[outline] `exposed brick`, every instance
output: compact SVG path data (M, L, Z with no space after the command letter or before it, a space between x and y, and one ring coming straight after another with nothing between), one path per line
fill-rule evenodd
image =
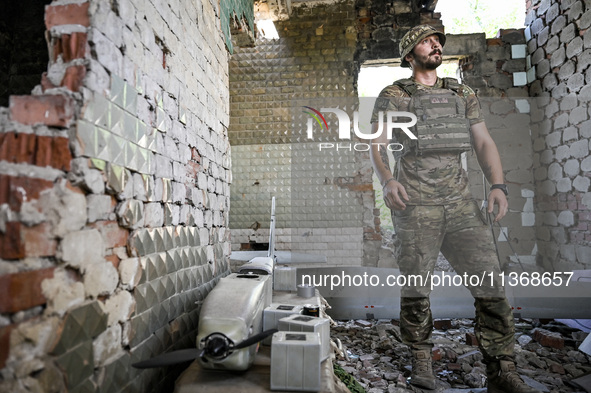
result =
M55 26L60 25L74 24L88 27L90 23L88 14L89 2L87 2L80 4L70 4L50 6L46 6L45 17L45 25L48 30Z
M547 330L538 328L534 329L533 336L534 340L541 344L543 346L559 349L564 348L564 340L560 334L555 332L551 332Z
M55 267L4 275L0 277L0 312L5 313L5 312L12 313L28 309L32 307L45 304L46 300L42 292L41 285L42 281L48 278L53 278Z
M74 66L67 67L64 77L62 81L61 86L68 88L70 91L77 92L83 84L83 80L86 74L86 67L83 65L78 65Z
M43 124L50 126L61 127L67 127L70 123L74 114L74 110L72 100L66 96L58 95L40 95L38 96L10 96L10 113L12 120L26 125Z
M447 363L446 368L447 366L447 370L452 371L460 371L462 368L461 364L457 363Z
M106 260L112 264L117 270L121 260L117 255L113 254L111 255L105 256L105 260Z
M87 35L86 33L79 32L69 35L62 35L59 44L59 50L62 55L63 62L68 62L74 59L78 59L85 58L88 52Z
M25 248L22 240L20 231L21 225L19 222L7 222L5 232L0 232L0 258L8 260L14 260L24 258L25 254Z
M0 175L0 204L7 203L12 210L18 212L24 200L31 200L38 199L41 192L45 190L53 187L53 182L42 179L32 178L16 177L5 175Z
M72 159L71 152L69 146L69 142L67 138L55 137L52 140L51 149L52 155L50 160L49 165L54 168L66 171L70 170L71 161Z
M31 227L22 226L22 238L24 242L25 254L28 257L35 257L54 256L56 253L57 245L57 241L51 234L51 225L48 223L44 223Z
M38 136L33 134L29 134L9 132L5 134L0 135L0 160L16 163L26 163L39 166L50 166L62 170L70 170L71 155L67 138L60 137Z
M119 226L118 222L114 221L98 221L90 226L100 231L103 237L105 243L105 247L107 248L126 247L129 235L129 231L126 229Z

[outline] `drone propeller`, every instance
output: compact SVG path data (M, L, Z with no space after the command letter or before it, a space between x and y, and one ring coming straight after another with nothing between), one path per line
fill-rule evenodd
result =
M216 338L208 343L205 348L201 349L194 348L179 350L159 355L150 359L132 364L133 367L138 369L161 367L184 362L190 361L201 358L205 355L209 355L218 360L225 358L224 354L230 354L232 350L236 350L248 347L261 341L279 330L271 329L257 334L246 339L232 347L228 347L228 344L223 343L227 341Z
M250 337L239 343L239 344L235 345L233 349L241 349L250 346L259 342L278 331L278 329L269 329L258 334Z

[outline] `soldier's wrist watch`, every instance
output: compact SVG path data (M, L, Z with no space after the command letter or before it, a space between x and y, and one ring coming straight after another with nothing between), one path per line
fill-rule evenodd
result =
M495 190L493 189L498 189L502 190L505 195L507 196L508 194L508 189L506 184L494 184L490 187L490 191Z

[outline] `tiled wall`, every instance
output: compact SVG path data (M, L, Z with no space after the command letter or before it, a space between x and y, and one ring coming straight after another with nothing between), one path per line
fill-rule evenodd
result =
M591 198L589 174L591 170L589 104L591 93L589 73L591 61L591 9L586 1L542 1L536 0L528 3L526 22L526 34L529 63L536 77L530 88L531 95L537 97L532 108L532 116L535 123L532 129L534 173L536 197L534 202L535 210L536 234L540 251L540 263L549 270L566 271L573 269L588 269L591 265Z
M230 224L234 249L239 249L252 238L265 244L268 240L258 235L259 227L268 228L272 195L277 198L277 229L290 231L289 242L279 242L277 248L284 250L309 250L326 256L330 265L375 265L381 241L374 215L369 156L367 152L319 150L319 141L335 141L337 137L326 137L318 132L312 141L306 138L306 121L309 115L302 115L302 106L329 108L344 102L349 106L355 96L353 71L357 35L355 27L356 12L352 3L294 7L289 20L275 22L280 38L275 40L258 39L255 48L241 48L235 51L230 62L231 117L229 135L232 147L233 169ZM343 243L347 244L348 252L343 252Z
M182 366L139 371L130 364L167 351L195 346L200 305L219 278L229 273L230 152L227 128L229 120L228 49L221 26L218 2L169 2L122 0L115 5L105 1L53 2L45 11L50 65L31 95L10 97L10 107L0 109L0 391L21 392L26 385L37 391L102 392L140 391L147 392L171 391ZM225 9L227 24L234 9Z

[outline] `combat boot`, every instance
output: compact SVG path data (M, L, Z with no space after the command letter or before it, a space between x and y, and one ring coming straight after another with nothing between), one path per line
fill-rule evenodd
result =
M497 363L492 363L487 366L488 386L487 393L541 393L540 391L529 386L523 380L517 373L514 362L505 360L501 360Z
M413 350L412 370L409 383L415 386L427 389L436 389L436 380L433 373L432 365L431 350Z

